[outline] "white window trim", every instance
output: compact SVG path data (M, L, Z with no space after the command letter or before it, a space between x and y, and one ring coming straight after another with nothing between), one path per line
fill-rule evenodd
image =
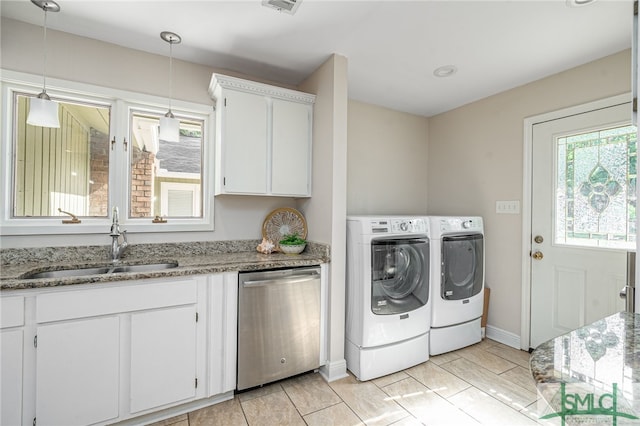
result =
M109 202L108 217L102 218L81 217L81 224L62 224L61 218L12 218L13 162L13 92L38 94L41 90L42 76L0 69L1 97L0 118L2 126L0 137L1 145L2 184L0 188L0 198L4 207L0 215L0 235L69 234L102 234L110 232L112 207L118 206L120 211L120 224L130 233L151 232L212 231L214 227L214 199L213 195L215 114L212 106L176 100L172 100L172 110L178 118L191 118L203 121L204 127L203 151L202 190L203 218L169 218L166 223L153 223L151 218L128 218L129 204L129 153L124 151L123 139L129 140L129 115L131 110L143 110L164 115L168 106L168 99L161 97L52 78L47 78L47 91L50 96L71 100L88 101L111 106L112 116L110 122L110 141L115 137L116 143L111 155L109 169Z

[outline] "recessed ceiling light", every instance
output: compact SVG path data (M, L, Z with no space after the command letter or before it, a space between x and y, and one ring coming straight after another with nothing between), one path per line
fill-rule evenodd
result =
M440 78L449 77L457 73L457 67L453 65L447 65L436 68L433 72L433 75Z
M569 7L578 7L587 5L595 3L596 0L566 0L566 5Z

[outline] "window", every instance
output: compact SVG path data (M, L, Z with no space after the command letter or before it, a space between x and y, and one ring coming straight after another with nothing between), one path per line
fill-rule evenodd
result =
M625 126L560 137L557 140L556 222L555 239L557 244L631 249L635 249L636 226L637 135L635 126Z
M37 76L3 70L2 92L3 110L2 154L3 170L2 198L5 206L1 217L2 235L85 233L108 233L113 206L119 207L121 225L130 232L192 231L213 229L213 201L209 183L213 174L213 107L174 101L173 112L180 121L180 141L176 143L159 140L159 119L166 111L166 99L58 80L49 83L48 93L59 105L61 127L57 129L43 128L26 124L30 98L40 91ZM68 223L71 215L77 216L81 223Z
M130 207L129 216L133 218L176 217L202 217L202 209L200 205L203 137L203 121L181 121L180 136L179 142L164 141L158 138L160 116L142 112L135 111L131 114L130 187ZM180 200L177 191L188 192L191 200L188 208L180 208L176 205ZM172 185L172 193L164 189L168 184ZM170 203L168 197L174 197Z
M62 211L72 212L78 216L108 217L109 183L109 137L110 105L91 104L84 102L59 102L60 128L43 128L25 124L28 113L30 96L14 91L12 102L14 107L14 148L12 213L12 217L49 217L65 215Z

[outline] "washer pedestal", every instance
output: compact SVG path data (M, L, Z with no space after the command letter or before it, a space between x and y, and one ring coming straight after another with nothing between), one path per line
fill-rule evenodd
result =
M429 332L417 337L388 345L370 348L359 348L347 339L346 342L346 357L348 369L361 381L365 381L394 373L427 361L429 358Z
M430 355L437 355L455 350L480 342L482 338L481 333L481 317L471 321L446 327L435 328L431 328L430 333Z

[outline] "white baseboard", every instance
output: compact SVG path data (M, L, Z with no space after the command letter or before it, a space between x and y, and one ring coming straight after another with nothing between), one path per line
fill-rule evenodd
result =
M520 342L520 336L516 334L509 332L493 326L487 325L486 328L486 337L490 339L506 345L517 349L521 349Z
M347 368L346 359L341 360L332 362L328 362L323 366L320 367L319 372L321 375L327 382L331 382L348 376L347 372Z
M174 407L140 416L127 419L115 424L118 426L135 426L143 424L149 424L154 423L203 408L225 401L230 400L234 398L234 390L211 397L200 399Z

